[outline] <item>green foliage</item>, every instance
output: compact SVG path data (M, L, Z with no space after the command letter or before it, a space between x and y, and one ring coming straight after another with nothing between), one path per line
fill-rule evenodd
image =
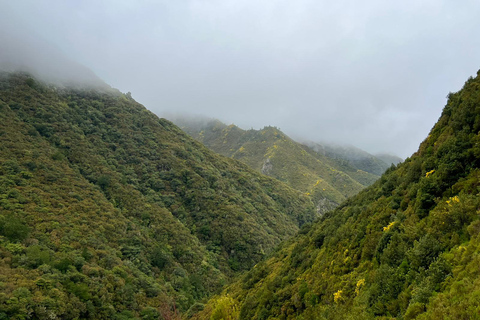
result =
M25 222L21 220L18 216L10 214L11 215L0 216L0 235L5 236L9 241L15 242L25 240L28 236L30 229ZM16 195L12 196L17 199L21 197L19 193L14 189L9 194L11 197L13 193Z
M386 171L379 181L345 202L334 211L327 213L305 231L284 243L262 263L244 276L244 284L234 283L225 289L224 293L235 297L237 305L241 311L238 319L372 319L476 319L480 313L480 254L480 171L479 167L480 115L480 77L468 80L462 90L451 95L441 117L417 152L403 163ZM212 300L197 318L207 317L216 298Z
M322 214L332 209L348 197L357 193L366 186L371 185L388 166L378 169L378 175L362 170L351 162L345 159L332 149L327 152L321 152L317 149L323 146L307 146L294 141L275 127L266 127L261 130L243 130L233 125L228 126L216 120L206 121L192 121L185 119L177 119L176 122L188 133L214 151L226 156L240 160L256 170L273 177L308 195L316 204L318 213ZM372 161L383 162L369 155L365 157L362 153L361 158L366 162ZM368 166L360 166L364 169Z
M252 266L282 240L294 234L302 223L310 223L315 217L313 204L307 197L275 180L261 175L234 160L218 156L187 136L170 122L158 118L132 99L114 90L84 90L50 87L25 75L1 73L0 81L0 317L23 319L59 318L64 319L176 319L196 303L216 292L233 275Z

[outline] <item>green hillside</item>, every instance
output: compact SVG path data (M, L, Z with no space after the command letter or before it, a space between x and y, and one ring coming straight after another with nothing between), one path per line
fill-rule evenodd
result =
M318 222L304 227L296 237L284 243L266 260L258 264L237 282L227 287L221 295L210 302L198 319L446 319L478 319L480 312L480 210L480 70L476 78L470 78L460 92L451 94L439 120L415 154L397 167L388 170L378 182L348 200L335 210L324 215Z
M296 233L300 225L312 221L316 214L309 198L274 179L261 175L235 160L219 156L185 134L171 122L158 118L129 97L115 90L71 89L48 86L24 74L1 73L0 82L0 319L166 319L178 319L178 313L196 310L200 305L196 303L219 289L236 272L250 268L281 241Z
M349 197L355 194L378 179L379 175L368 172L355 166L347 159L331 152L327 155L309 146L296 142L274 127L266 127L261 130L243 130L234 125L226 125L217 120L191 120L184 118L178 118L173 120L185 131L214 151L224 155L241 161L258 171L284 182L310 196L317 206L317 211L322 214L338 205ZM374 160L384 164L384 169L379 169L382 173L388 166L379 159ZM368 158L375 159L370 154Z

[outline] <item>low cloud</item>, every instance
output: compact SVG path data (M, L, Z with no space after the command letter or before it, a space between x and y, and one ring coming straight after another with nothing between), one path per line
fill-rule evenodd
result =
M246 128L274 125L291 135L314 141L328 141L351 144L372 152L390 152L405 157L414 152L438 118L450 91L458 91L468 77L475 74L480 64L480 38L476 33L480 28L480 4L474 1L456 3L449 1L406 1L393 3L382 1L252 1L215 0L165 1L50 1L49 6L33 0L0 3L0 16L10 27L3 34L12 35L20 42L25 40L17 34L29 29L64 52L68 58L86 65L109 84L123 91L131 91L134 98L159 115L169 112L201 114ZM29 50L19 45L20 52Z

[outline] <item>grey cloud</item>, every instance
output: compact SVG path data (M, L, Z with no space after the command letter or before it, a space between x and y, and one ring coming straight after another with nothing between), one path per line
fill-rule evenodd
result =
M3 8L3 13L7 15L0 20L0 43L2 47L0 51L0 70L7 71L21 71L28 72L40 78L45 81L56 84L83 86L92 86L106 88L110 88L89 69L67 57L61 50L38 35L34 28L25 27L19 28L18 22L8 16L9 8Z
M60 48L68 57L89 67L109 84L123 91L130 91L137 100L156 113L179 112L202 114L247 128L276 125L288 134L308 140L353 144L370 152L391 152L405 157L415 151L439 116L448 92L460 89L464 81L478 70L480 57L479 16L480 4L475 1L454 2L450 1L313 1L194 0L188 1L21 1L0 4L0 12L8 12L14 28L32 28L41 36Z

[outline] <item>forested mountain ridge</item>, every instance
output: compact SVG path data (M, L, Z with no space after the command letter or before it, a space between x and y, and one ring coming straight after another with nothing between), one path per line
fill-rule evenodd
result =
M285 242L266 260L258 264L238 281L226 288L221 296L212 299L198 319L233 319L476 319L480 313L480 272L479 268L480 232L480 70L475 78L470 78L459 92L451 94L440 118L416 153L395 168L391 168L374 184L348 200L335 210L324 215L319 221L304 227L296 237Z
M260 130L244 130L234 125L227 125L217 120L197 119L189 119L185 117L174 117L173 121L179 125L182 129L214 151L224 155L241 161L258 171L273 177L309 195L317 205L317 209L321 214L333 208L349 197L355 194L378 179L381 173L390 166L364 152L360 156L360 150L355 150L366 165L356 168L353 163L346 155L354 156L345 149L342 154L333 152L334 148L329 148L327 153L317 144L313 146L296 142L275 127L266 127ZM373 168L373 173L362 170Z
M1 73L0 81L0 318L24 319L37 318L143 319L178 318L178 311L185 312L198 301L219 289L232 274L251 267L282 240L296 233L298 226L313 220L316 215L310 198L273 179L259 174L237 161L217 155L185 134L169 121L158 118L128 96L114 90L74 89L49 87L25 74Z

